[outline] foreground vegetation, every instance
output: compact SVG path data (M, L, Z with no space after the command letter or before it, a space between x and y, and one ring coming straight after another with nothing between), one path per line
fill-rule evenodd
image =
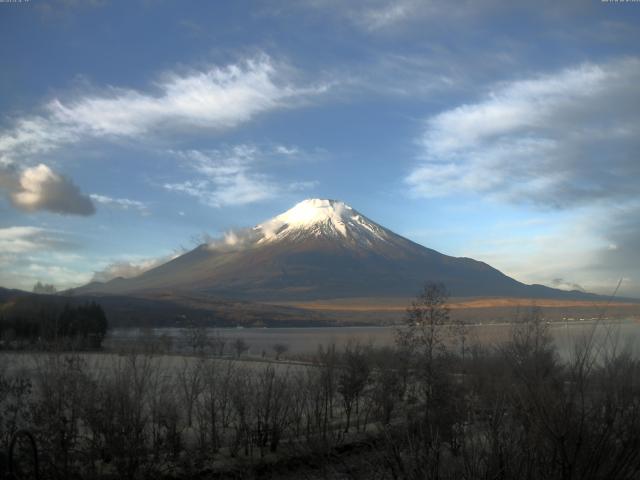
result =
M165 364L154 354L106 356L96 364L82 353L52 352L35 356L27 369L7 366L0 376L0 448L7 450L17 430L28 430L36 440L41 478L235 478L490 479L535 479L636 478L640 463L640 363L616 347L612 336L593 333L577 343L570 362L560 363L545 323L534 309L514 327L510 340L496 349L469 345L464 326L450 323L443 289L430 284L409 310L406 328L400 330L394 349L351 344L342 349L320 348L308 366L253 362L194 355ZM13 450L14 468L30 479L35 467L27 435L19 435Z

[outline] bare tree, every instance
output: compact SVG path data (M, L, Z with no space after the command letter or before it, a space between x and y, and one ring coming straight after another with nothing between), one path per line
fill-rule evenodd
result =
M397 330L397 343L400 348L406 350L417 362L415 372L420 380L423 395L428 406L434 396L438 373L437 362L442 359L446 351L446 341L447 333L444 328L449 326L450 320L448 302L449 295L443 284L437 283L426 283L419 295L413 300L408 308L405 327Z
M415 353L423 356L427 363L431 362L439 352L445 349L442 327L448 324L450 319L448 303L449 294L443 284L435 283L426 283L422 290L407 309L405 328L397 330L397 343Z
M8 450L11 439L17 431L26 427L31 421L31 416L28 408L28 404L33 388L32 380L26 374L8 375L3 371L0 374L0 446L4 451ZM4 370L4 363L1 368Z
M231 387L231 404L234 410L231 419L231 425L233 429L233 438L229 447L231 455L234 458L242 448L246 456L251 455L253 445L251 437L251 433L253 429L253 421L254 417L252 397L255 393L252 388L251 373L245 368L239 368L235 372Z
M273 349L276 355L276 360L280 359L281 355L285 354L289 349L289 346L285 344L281 343L278 343L273 345Z
M264 448L269 444L270 451L275 452L286 427L290 421L289 414L291 403L288 373L277 373L273 365L267 365L257 376L254 382L254 402L253 411L255 415L255 428L254 432L260 450L261 456L264 455Z
M237 357L241 357L244 353L248 351L250 347L246 341L242 338L237 338L233 343L233 347Z
M183 358L182 365L177 373L177 377L185 411L187 416L187 426L191 428L193 421L193 412L196 400L202 391L203 385L203 374L204 364L202 359L197 359L194 363L187 358Z
M203 354L209 344L209 340L207 330L205 326L192 320L187 323L184 334L187 345L191 348L193 354Z
M93 382L93 395L89 396L90 402L84 402L85 406L83 419L94 440L94 445L100 450L103 461L112 462L119 478L134 479L144 470L151 468L149 453L148 435L151 419L149 404L149 396L152 391L154 372L151 356L138 357L133 354L126 357L115 359L108 374Z
M342 398L346 418L345 433L348 433L350 426L353 408L358 419L360 398L369 379L370 373L370 369L369 360L366 355L366 351L360 344L349 344L346 345L343 355L343 360L344 366L341 368L338 379L338 391Z
M166 333L162 333L158 338L158 343L163 353L170 353L172 350L173 344L173 340L172 336Z
M228 427L231 408L231 389L234 385L232 381L235 375L235 368L232 362L221 363L216 361L209 361L203 367L203 387L197 403L198 425L200 433L201 450L210 448L213 453L218 452L224 439L224 431Z
M223 337L217 329L210 340L214 355L220 357L224 356L224 352L226 343L227 343L227 339L224 336Z
M402 390L402 380L393 364L382 358L376 358L375 371L372 376L373 376L371 395L379 417L384 425L388 425L391 421L392 415L399 403Z
M47 454L45 460L45 469L57 476L68 478L72 475L76 451L79 445L81 420L82 396L87 388L88 380L86 373L86 364L80 355L74 354L53 354L46 357L37 359L36 376L36 383L40 396L33 409L33 420L39 431L39 443L43 445Z

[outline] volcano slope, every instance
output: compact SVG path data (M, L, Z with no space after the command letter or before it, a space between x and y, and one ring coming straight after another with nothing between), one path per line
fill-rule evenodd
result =
M502 273L486 263L469 258L448 256L413 242L383 227L342 202L333 200L310 199L299 203L289 210L252 228L235 232L218 241L204 244L164 264L133 278L117 278L105 283L92 283L78 289L77 293L130 295L141 296L164 294L198 296L204 298L223 298L274 303L330 299L390 297L395 298L410 298L427 281L443 282L453 297L508 297L512 298L598 300L599 296L577 291L570 292L539 285L526 285Z

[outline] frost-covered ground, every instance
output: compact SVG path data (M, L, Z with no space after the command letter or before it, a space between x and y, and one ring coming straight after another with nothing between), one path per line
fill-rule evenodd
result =
M145 363L154 371L160 371L166 376L171 377L177 375L186 368L192 367L199 361L200 357L188 355L171 355L161 354L147 355L127 353L120 354L107 352L93 353L84 352L75 354L71 352L64 352L63 356L70 358L77 355L83 361L83 370L97 377L124 368L134 357L138 363ZM16 352L6 351L0 353L0 374L31 373L45 370L42 368L51 363L56 355L48 352ZM222 359L205 359L209 365L213 362L221 371L231 364L235 368L240 368L253 370L265 368L268 363L254 359L237 359L229 357ZM296 362L280 361L282 362L269 362L282 372L294 372L308 367Z
M221 338L225 339L224 358L213 359L222 365L230 362L250 368L258 368L268 361L283 369L294 369L305 368L304 360L318 351L320 347L327 348L334 344L339 352L349 343L357 342L378 347L391 346L395 343L396 327L328 327L324 328L226 329L206 329L209 339ZM105 343L105 351L79 354L92 371L109 371L122 362L127 361L130 352L135 351L141 354L148 350L144 346L156 345L151 358L153 366L170 374L190 363L196 362L198 357L189 346L184 329L176 328L161 328L157 329L117 329L111 332ZM640 322L629 320L603 322L583 321L577 320L571 322L549 324L550 332L557 345L559 354L566 359L570 358L575 346L594 332L595 338L608 349L627 349L635 355L640 356ZM513 326L506 324L467 325L465 344L467 349L476 344L488 347L498 347L509 339ZM47 362L50 354L45 352L21 352L5 351L0 353L0 369L21 370L32 370ZM248 349L239 359L234 351L234 341L242 339L248 345ZM274 346L280 344L287 348L280 361L276 361ZM459 348L460 338L454 334L451 339L453 349ZM211 359L213 355L210 350L205 350L204 356Z

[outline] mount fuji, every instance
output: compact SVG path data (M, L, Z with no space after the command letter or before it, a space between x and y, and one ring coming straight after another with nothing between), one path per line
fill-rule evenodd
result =
M336 200L308 199L299 203L289 210L254 227L230 233L218 240L206 243L166 263L132 278L117 278L104 283L94 282L75 290L79 294L145 295L175 294L267 302L331 299L363 297L412 297L426 281L443 282L454 297L478 297L577 298L588 299L596 296L575 291L569 292L538 285L527 285L507 276L485 263L468 258L448 256L413 242L379 225L345 203Z

